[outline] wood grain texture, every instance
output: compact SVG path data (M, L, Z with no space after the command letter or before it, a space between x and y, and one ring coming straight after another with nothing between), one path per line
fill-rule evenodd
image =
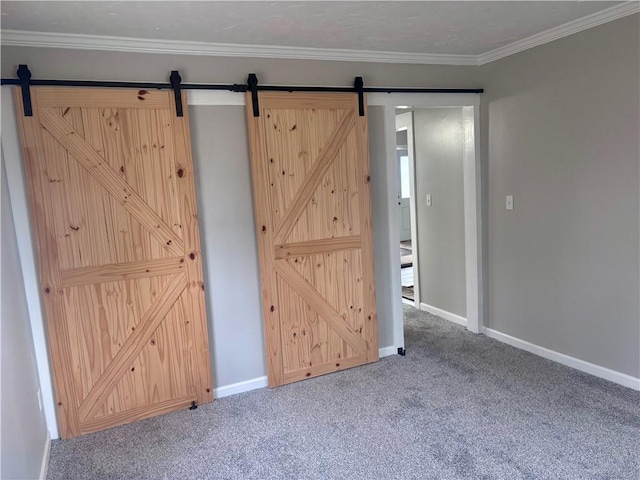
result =
M272 198L269 194L269 179L267 146L264 123L261 117L254 117L251 108L246 109L254 195L254 207L260 268L263 318L266 346L266 354L269 388L283 384L283 350L281 334L280 316L277 291L270 287L276 284L277 280L274 268L275 257L272 234L273 222L273 215ZM246 94L246 104L251 106L251 93Z
M178 206L182 223L182 237L184 242L187 283L186 295L183 299L183 308L188 319L187 323L191 330L190 361L189 365L195 376L193 387L196 392L199 403L206 403L213 400L213 380L210 365L210 359L208 339L206 324L205 288L202 270L202 257L199 234L196 197L194 186L195 181L190 138L189 116L185 115L181 118L177 116L173 102L171 110L175 143L176 158L174 167L176 179ZM182 104L186 106L187 102L186 92L182 91Z
M340 359L334 362L321 364L316 366L312 366L294 371L285 373L284 378L285 383L289 383L307 379L308 378L335 372L362 365L368 362L366 355L359 355L347 359L341 360Z
M184 407L187 401L207 402L213 399L201 256L189 132L188 116L177 118L171 92L150 92L133 97L130 90L33 88L32 93L33 117L23 117L20 90L16 95L31 211L38 251L38 259L61 437L67 438Z
M355 111L357 115L358 102L357 96L352 94L336 93L292 92L285 93L264 91L259 93L261 109L276 109L280 110L285 109L311 110L320 107L332 110L339 109ZM319 104L320 95L322 97Z
M60 271L61 285L64 288L86 284L90 284L148 277L179 273L184 269L184 258L180 257L172 257L164 259L149 260L92 267L64 270Z
M181 409L189 407L198 398L194 395L169 400L155 404L150 407L146 406L137 408L107 417L99 417L95 419L84 422L81 430L81 434L86 434L91 433L115 426L124 424Z
M274 235L274 242L279 243L284 242L302 212L306 207L319 183L331 166L339 150L349 134L354 124L356 115L354 111L348 111L341 120L331 136L329 138L326 145L322 150L318 158L314 163L307 175L289 207L284 213L283 217L276 229Z
M82 419L91 419L114 387L117 379L121 378L125 371L133 362L170 310L179 297L186 286L184 275L180 274L174 276L165 288L142 317L136 329L126 339L116 354L109 363L80 405L79 410Z
M103 186L126 208L129 214L141 224L147 227L150 232L157 237L167 250L175 254L180 254L185 250L181 239L145 201L107 164L104 160L60 115L49 109L41 109L41 123L74 157Z
M360 353L366 353L366 344L359 332L356 332L322 295L286 262L281 261L276 263L276 271L298 295L304 299L332 329L338 333L353 349Z
M151 109L168 108L173 92L165 90L143 90L110 88L106 89L102 88L51 87L38 87L38 107L72 107L113 108L142 109Z
M252 172L261 273L269 387L276 386L377 360L377 336L369 185L370 180L366 132L366 117L358 117L357 96L352 94L310 94L259 92L261 117L253 117L250 96L247 97L247 115L251 150Z
M42 298L44 307L51 362L54 382L56 386L56 398L58 425L63 438L80 435L80 424L77 411L78 399L74 384L72 364L67 353L71 350L66 322L56 322L55 318L65 318L66 314L62 294L57 263L57 250L51 234L52 227L51 222L52 218L46 207L52 204L50 192L46 187L49 182L47 175L46 155L40 133L41 129L38 109L33 107L33 116L25 118L20 87L14 90L17 114L19 120L21 141L23 148L23 158L29 193L29 200L35 236ZM32 88L32 105L37 105L37 90Z
M283 259L298 256L309 255L347 249L356 249L360 248L362 241L360 236L350 236L348 237L340 237L322 240L313 240L305 242L301 242L278 245L275 248L275 259Z

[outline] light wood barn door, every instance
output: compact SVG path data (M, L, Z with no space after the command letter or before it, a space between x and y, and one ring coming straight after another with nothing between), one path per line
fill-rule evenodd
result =
M177 117L172 92L164 91L32 87L33 117L24 116L20 91L15 92L38 259L49 347L54 376L58 421L62 438L72 437L213 400L204 294L188 117Z
M276 386L360 365L378 360L378 347L371 219L367 118L358 114L358 103L356 94L316 94L259 92L260 117L253 117L251 97L246 98L252 167L254 201L260 261L269 386Z

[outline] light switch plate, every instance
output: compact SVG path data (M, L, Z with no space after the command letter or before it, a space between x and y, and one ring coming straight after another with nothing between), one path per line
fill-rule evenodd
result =
M506 210L513 210L514 208L514 203L513 196L511 195L507 195L506 198L506 202L505 207L506 205Z
M432 199L431 194L426 194L426 206L432 206Z

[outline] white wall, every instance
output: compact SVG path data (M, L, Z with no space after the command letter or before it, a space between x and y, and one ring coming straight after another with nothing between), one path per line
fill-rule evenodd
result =
M517 338L619 372L640 378L640 182L640 15L632 15L483 66L481 70L485 92L482 98L484 158L488 160L488 195L486 199L488 222L489 327ZM505 195L514 195L514 211L505 210Z
M414 110L413 115L415 154L415 168L417 211L417 245L419 250L420 302L465 318L466 314L465 232L463 157L464 153L464 134L462 108L422 108ZM432 206L426 206L426 194L431 194Z
M18 251L3 159L1 167L1 255L0 358L1 370L0 401L0 479L32 479L39 478L44 457L48 448L47 430L43 413L39 408L37 394L39 387L34 349Z

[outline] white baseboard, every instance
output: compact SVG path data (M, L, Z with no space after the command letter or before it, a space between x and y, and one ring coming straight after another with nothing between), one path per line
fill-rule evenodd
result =
M257 389L266 387L268 384L267 376L263 376L252 379L220 387L214 389L214 398L222 398L233 395Z
M384 347L379 349L379 358L381 358L397 354L398 352L398 347L394 346L390 346L388 347Z
M613 382L635 390L640 390L640 378L635 377L578 359L531 343L486 327L482 327L482 333L489 337L523 350L556 362Z
M457 324L467 327L467 319L458 315L424 303L420 303L420 310L426 311L432 314L440 317Z
M47 430L47 434L43 454L39 478L41 480L45 480L47 473L50 454L51 437L49 432Z

